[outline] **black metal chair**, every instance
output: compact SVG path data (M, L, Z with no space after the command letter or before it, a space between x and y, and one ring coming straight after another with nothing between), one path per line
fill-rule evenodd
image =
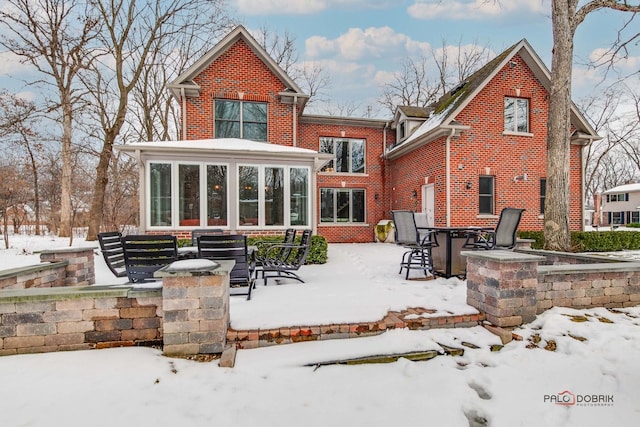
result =
M231 295L246 295L249 301L251 298L251 292L254 284L253 277L253 265L248 254L247 240L245 235L209 235L201 235L198 240L198 257L213 260L234 260L235 264L230 274L230 283L232 291ZM237 288L247 287L247 293L237 292Z
M153 280L155 271L177 260L178 259L177 238L172 235L127 235L122 238L126 270L126 274L130 282L142 282Z
M288 258L292 250L291 245L294 245L296 234L296 229L290 228L285 230L285 234L281 242L268 241L256 242L256 249L253 254L253 256L256 266L260 266L267 258L269 256L281 259L285 259ZM274 252L270 250L274 245L278 245L279 250Z
M526 209L512 208L504 208L501 212L498 223L495 230L489 231L470 232L463 247L464 249L479 250L490 250L497 249L510 250L514 248L516 244L516 236L518 227L523 213Z
M296 272L304 265L311 246L311 240L312 230L307 229L302 232L300 240L297 244L279 244L271 245L260 265L256 266L256 279L259 271L264 284L267 285L268 279L271 278L283 279L288 278L304 283L304 281ZM285 248L287 255L284 259L280 255Z
M102 254L109 269L116 277L126 277L127 273L125 263L123 243L122 245L122 233L115 231L113 232L105 232L97 234Z
M432 248L438 246L436 235L434 231L417 227L414 212L409 210L396 210L391 212L395 228L395 243L408 249L403 255L401 262L399 274L406 269L405 279L409 279L409 274L410 270L420 270L424 271L425 275L433 275L433 266L431 252Z

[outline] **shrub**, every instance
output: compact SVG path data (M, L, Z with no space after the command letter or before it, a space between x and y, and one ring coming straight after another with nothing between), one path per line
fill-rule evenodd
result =
M327 249L328 245L325 237L318 235L313 235L311 238L311 243L309 252L306 260L306 264L323 264L327 262ZM259 242L278 243L282 242L282 236L261 236L257 237L248 237L248 245L255 245ZM299 235L296 239L296 243L299 243L300 237Z
M590 231L586 232L580 231L573 231L571 235L572 246L576 252L608 252L624 250L640 250L640 232L632 231ZM544 236L542 231L521 231L517 234L519 238L530 239L536 240L532 245L532 249L542 249L544 245Z

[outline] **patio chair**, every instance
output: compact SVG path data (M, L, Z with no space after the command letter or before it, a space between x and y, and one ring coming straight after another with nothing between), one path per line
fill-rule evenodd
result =
M142 282L154 280L154 272L178 259L177 242L177 238L172 235L127 235L122 238L126 271L127 276L130 282Z
M296 273L305 263L310 249L312 229L305 229L302 234L299 243L295 244L279 244L271 245L266 255L260 265L256 267L256 279L260 271L264 285L267 285L268 279L271 278L283 279L288 278L304 283L304 280ZM280 257L282 249L288 250L288 256L285 258Z
M409 279L409 273L412 269L424 271L425 275L433 275L433 267L431 251L433 247L438 246L435 231L417 227L414 212L409 210L397 210L391 212L395 227L395 243L408 249L403 255L401 261L399 274L406 269L405 279Z
M115 231L113 232L105 232L97 234L102 254L109 269L116 277L126 277L127 275L124 256L124 250L121 238L122 238L122 233Z
M235 264L230 274L230 286L233 291L230 295L246 295L249 301L251 298L251 292L254 284L253 277L253 264L248 255L247 240L245 235L217 235L207 234L199 237L198 242L198 257L213 260L234 260ZM247 287L246 293L237 292L237 288Z
M296 229L292 228L288 228L285 232L282 242L266 241L258 242L253 253L254 260L257 266L261 265L266 260L267 256L284 260L288 258L292 250L291 245L294 245L296 234ZM270 251L271 247L276 245L278 245L278 251Z
M516 244L516 234L522 215L525 209L513 208L505 208L501 211L498 223L495 230L474 232L470 232L463 247L464 249L481 250L491 250L495 249L512 250Z
M221 229L215 228L210 228L206 229L196 229L191 231L192 246L197 247L198 242L198 238L204 235L219 235L224 233L225 232Z

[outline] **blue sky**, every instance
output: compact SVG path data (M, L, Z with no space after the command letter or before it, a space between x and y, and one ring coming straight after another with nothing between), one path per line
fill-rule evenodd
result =
M462 45L468 48L474 44L488 47L496 54L523 38L527 39L548 67L551 63L552 35L549 0L227 0L230 14L251 31L264 27L281 34L286 31L296 39L299 61L317 64L330 75L332 85L325 90L326 97L336 104L354 104L359 106L359 115L363 115L369 105L373 107L373 116L386 118L390 115L377 104L381 88L402 67L402 61L409 57L417 59L442 45L443 41L452 46ZM602 80L602 71L585 68L584 64L610 45L630 14L611 11L599 11L590 15L578 29L575 39L574 100L595 93ZM42 94L30 92L35 88L20 86L20 78L37 75L20 64L9 54L0 52L0 86L23 93L25 97L33 99ZM636 45L628 58L620 63L619 70L626 75L640 70L640 46ZM640 87L640 81L636 73L634 84ZM638 25L635 21L631 30L637 30Z
M432 47L441 47L444 39L448 45L467 45L478 44L490 47L495 54L525 37L550 69L553 42L549 0L322 0L229 0L239 19L250 31L265 26L274 31L287 32L296 38L300 61L317 62L331 74L332 85L326 94L336 102L356 102L363 108L374 103L382 84L399 68L403 59L409 56L418 58ZM578 29L575 40L574 98L580 98L594 92L602 79L602 71L585 68L584 64L610 45L630 14L611 11L599 11L588 16ZM636 45L629 58L621 64L620 69L624 74L640 69L640 49Z

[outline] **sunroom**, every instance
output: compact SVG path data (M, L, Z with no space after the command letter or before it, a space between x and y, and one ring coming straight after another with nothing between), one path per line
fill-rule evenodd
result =
M316 229L317 217L316 172L333 159L333 155L300 148L234 138L215 139L136 143L119 146L118 149L136 158L139 164L140 200L140 232L157 232L186 231L203 228L216 228L235 233L249 234L259 231L276 231L291 227Z

